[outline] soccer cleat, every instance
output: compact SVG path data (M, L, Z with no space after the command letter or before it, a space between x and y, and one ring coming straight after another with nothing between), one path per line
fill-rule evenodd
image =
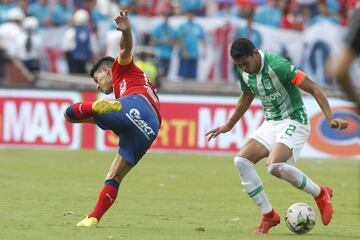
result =
M112 101L103 99L99 99L101 100L98 100L93 103L92 104L92 108L95 113L101 114L115 112L120 111L122 107L121 103L117 101Z
M270 228L274 227L280 223L280 216L273 210L274 212L272 216L273 217L268 217L264 215L263 216L263 217L260 224L259 225L253 232L255 234L266 234L269 232Z
M332 188L324 186L326 187L321 187L321 191L319 196L315 198L316 203L320 211L322 222L324 225L328 225L330 223L332 216L333 213L331 199L333 195L333 193Z
M77 227L86 227L90 228L92 227L96 227L97 223L98 225L98 220L96 218L92 217L87 217L76 224Z

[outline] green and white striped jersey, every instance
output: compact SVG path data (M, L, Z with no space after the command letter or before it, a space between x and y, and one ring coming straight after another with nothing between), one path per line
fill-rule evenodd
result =
M242 91L251 91L256 97L260 99L264 108L266 120L280 120L288 118L295 120L303 124L307 124L308 121L300 90L290 81L296 76L297 70L289 61L277 54L272 52L259 50L261 57L261 68L259 74L251 74L241 71L238 67L238 74Z

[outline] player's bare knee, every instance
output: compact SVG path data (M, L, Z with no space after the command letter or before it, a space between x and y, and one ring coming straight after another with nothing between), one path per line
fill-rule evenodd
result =
M268 172L274 176L279 177L277 178L281 178L281 177L283 173L284 169L283 167L285 163L272 163L270 164L266 167Z

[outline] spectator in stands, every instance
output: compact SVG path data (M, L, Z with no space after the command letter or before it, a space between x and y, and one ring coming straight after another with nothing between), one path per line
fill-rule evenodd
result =
M233 3L229 2L220 2L222 3L218 3L217 17L222 18L228 18L232 16L232 9Z
M247 24L246 26L241 28L236 32L234 40L235 39L241 38L246 38L250 40L256 47L257 48L261 48L262 42L262 37L259 31L253 27L254 12L254 8L253 10L248 16L246 20L247 20Z
M295 2L294 2L290 4L287 9L283 15L281 23L281 27L286 29L290 29L298 31L302 31L304 28L304 20L305 22L303 15L302 15L298 6Z
M166 78L168 74L173 48L176 40L176 32L169 24L169 15L165 15L164 18L163 22L154 29L151 34L151 45L155 46L159 60L159 74L161 78Z
M313 13L312 8L311 6L303 5L304 6L300 6L300 13L303 19L304 29L308 27L309 25L310 27L310 23L313 17Z
M296 0L297 3L301 9L304 8L308 10L306 11L309 11L311 16L315 16L316 15L318 11L318 7L317 6L318 0Z
M54 25L55 26L61 26L66 25L70 23L71 17L73 12L72 8L68 5L68 1L66 0L59 0L52 11L51 18L52 18L52 22Z
M10 9L11 9L17 6L12 2L12 0L0 0L0 24L1 24L7 21L7 15Z
M96 0L84 0L84 5L83 9L85 9L89 14L89 20L88 20L92 29L92 31L96 32L97 30L98 25L101 21L106 20L106 16L105 16L99 12L96 8Z
M103 15L108 18L113 19L120 10L119 5L119 1L117 0L102 0L100 1L96 1L96 7L102 15Z
M7 17L7 22L4 23L0 25L0 44L5 50L7 55L12 58L18 58L19 50L18 52L19 44L19 39L18 37L23 34L23 30L21 25L23 20L25 17L24 13L18 8L13 8L8 12Z
M245 1L237 1L236 7L231 9L231 15L237 17L245 19L249 16L250 13L254 11L255 7L258 6L254 3L249 1L243 0Z
M332 15L336 16L340 9L340 4L339 6L338 0L323 0L326 4L328 8Z
M25 66L29 71L36 74L40 69L40 56L42 49L42 40L38 32L39 22L36 17L26 17L23 22L23 27L24 31L22 35L19 36L20 48L18 49L19 53L19 58Z
M174 2L171 0L158 0L157 5L155 9L156 13L156 15L162 15L167 14L171 16L172 15L174 15L174 9L173 11L174 6Z
M203 28L198 24L193 21L193 13L188 11L187 16L187 21L180 26L177 33L177 37L179 45L180 63L179 72L179 76L185 79L185 80L190 79L196 79L197 75L197 68L198 60L200 53L199 42L203 44L203 48L205 49L205 34Z
M136 8L135 10L138 15L143 16L154 16L155 14L155 10L154 6L156 5L156 0L137 0L136 4Z
M94 54L96 54L97 48L96 39L90 28L88 24L89 20L89 15L87 11L83 9L78 9L75 13L73 17L73 22L74 26L70 28L65 32L63 40L63 48L70 73L87 74L86 64L90 62Z
M267 4L268 5L262 5L256 10L255 19L256 22L265 25L273 27L279 28L281 23L282 13L281 9L278 6L279 0L269 0Z
M50 26L52 25L50 13L50 9L48 4L48 0L38 0L35 2L30 4L28 10L28 14L37 18L39 21L41 27Z
M192 15L200 16L204 16L205 14L204 0L186 0L184 1L178 1L179 6L183 14L184 13L191 12L194 14Z
M337 24L339 24L338 20L337 19L332 13L328 7L326 2L322 1L318 3L318 7L319 13L310 20L309 25L310 26L320 22L325 21Z
M157 67L155 63L155 54L152 48L146 47L140 48L142 47L138 47L135 56L137 57L136 64L146 75L147 77L156 88L160 87L160 82L158 78L158 72Z

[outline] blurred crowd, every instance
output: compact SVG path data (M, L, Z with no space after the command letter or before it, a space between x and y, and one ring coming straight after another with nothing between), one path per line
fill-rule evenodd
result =
M127 9L131 15L154 16L164 15L177 16L182 15L190 11L196 16L200 16L223 17L232 16L246 19L251 12L255 11L255 22L276 27L287 28L301 30L318 21L326 19L344 25L348 24L352 9L360 0L0 0L0 24L6 21L8 12L11 8L19 7L26 16L33 16L37 18L41 27L65 25L71 23L71 17L74 12L80 8L84 9L90 13L90 22L95 28L99 21L108 18L113 18L118 12L120 8Z
M158 83L157 79L168 76L171 55L175 44L179 49L179 71L178 75L184 79L196 79L197 60L201 55L198 45L204 45L205 34L203 28L193 20L193 17L238 18L246 20L248 25L237 32L235 37L250 36L255 45L261 46L261 38L257 37L257 32L252 27L252 22L276 28L290 29L300 31L320 21L327 21L344 26L348 25L354 10L360 4L360 0L216 0L0 0L0 62L9 57L18 59L32 72L37 72L40 68L41 48L43 39L38 35L41 30L55 27L68 26L67 30L62 37L62 53L67 63L69 73L87 73L87 66L97 57L105 52L99 52L98 42L99 38L97 33L99 25L102 21L112 19L118 13L119 9L128 9L130 15L149 16L163 16L163 21L147 36L137 37L134 28L134 37L139 45L147 46L137 50L139 64L143 67L153 81ZM106 37L106 53L112 55L118 51L118 41L121 35L112 26ZM167 24L171 16L186 16L187 20L176 29Z

